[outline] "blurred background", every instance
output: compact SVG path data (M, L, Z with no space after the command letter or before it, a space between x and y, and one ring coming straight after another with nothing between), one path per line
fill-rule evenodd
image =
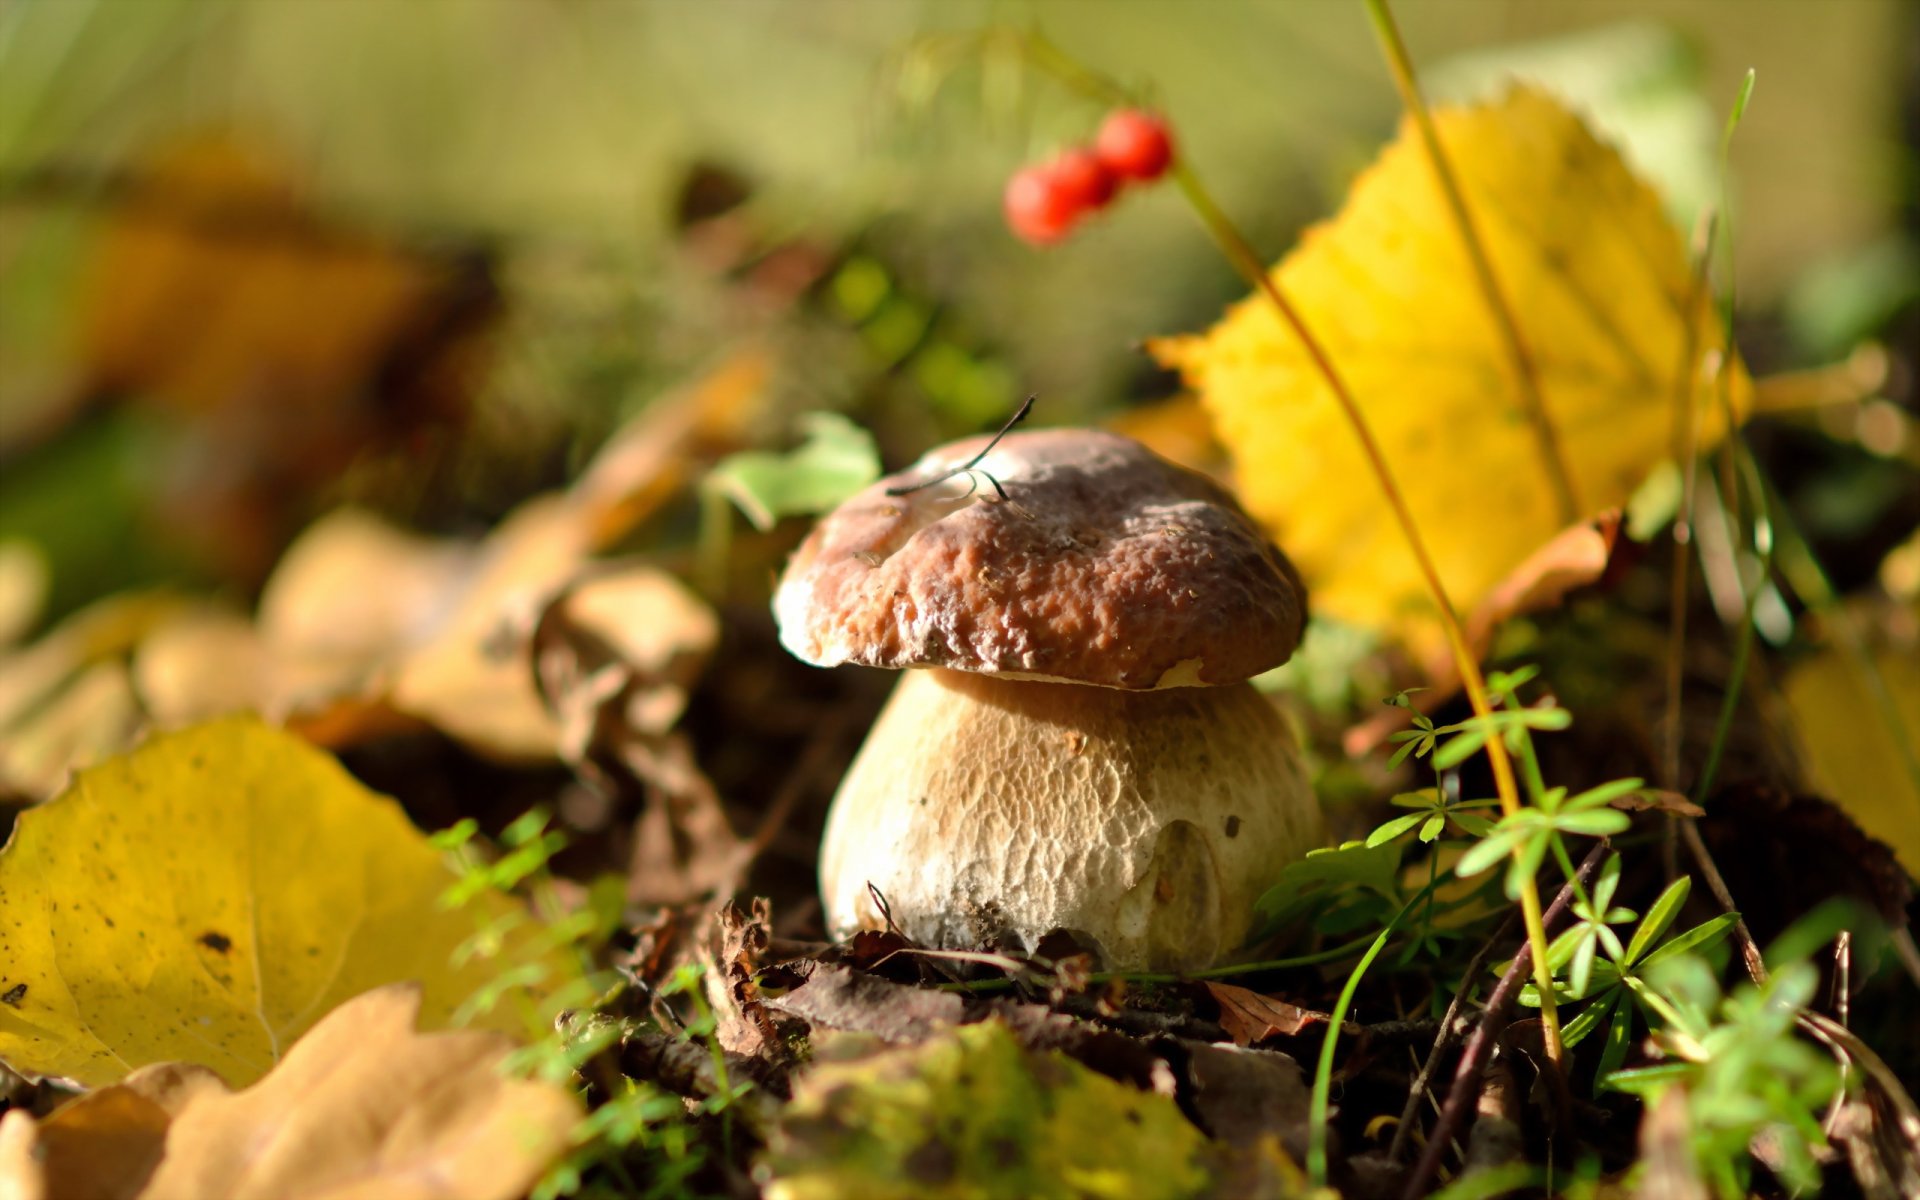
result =
M318 510L352 499L431 530L480 528L532 491L570 478L609 432L659 396L753 346L776 354L770 403L741 440L780 444L805 409L856 409L877 429L890 468L936 438L991 425L1028 391L1042 396L1041 422L1085 421L1173 395L1177 385L1136 349L1143 336L1204 328L1242 288L1170 191L1143 196L1063 247L1039 254L1005 234L998 192L1012 167L1089 133L1100 114L1000 56L938 53L937 36L999 22L1037 25L1075 56L1159 94L1202 170L1265 252L1277 256L1303 224L1325 216L1392 129L1398 107L1360 6L1338 0L1233 3L664 0L15 0L0 7L0 534L30 537L53 559L51 616L131 582L184 578L255 588L295 530ZM1483 94L1509 75L1540 77L1581 104L1662 188L1683 228L1715 191L1714 148L1742 72L1757 70L1758 90L1731 150L1740 311L1756 372L1831 360L1886 324L1913 293L1915 8L1892 0L1577 2L1448 0L1401 6L1408 40L1437 97Z

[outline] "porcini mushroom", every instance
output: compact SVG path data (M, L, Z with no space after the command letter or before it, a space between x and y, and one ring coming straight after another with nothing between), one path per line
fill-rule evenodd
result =
M839 937L892 920L911 938L928 946L1033 948L1050 930L1065 929L1092 946L1110 968L1190 969L1214 962L1240 947L1259 897L1283 867L1322 841L1322 820L1287 725L1248 679L1288 658L1301 636L1305 594L1293 567L1217 484L1113 433L1055 429L965 440L932 451L907 472L879 481L824 517L793 557L774 598L783 645L806 662L907 669L832 801L819 872L829 927Z

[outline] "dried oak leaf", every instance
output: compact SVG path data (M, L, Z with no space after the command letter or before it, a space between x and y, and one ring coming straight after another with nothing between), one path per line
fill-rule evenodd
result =
M147 1068L119 1084L82 1097L41 1122L18 1110L0 1120L0 1188L23 1200L85 1196L92 1200L508 1200L522 1195L566 1148L581 1111L574 1096L550 1084L507 1078L499 1067L512 1042L501 1034L478 1031L416 1033L421 994L415 985L388 985L347 1001L302 1037L268 1076L244 1091L232 1092L205 1071L180 1072L179 1063Z
M331 758L292 735L251 718L228 718L165 735L82 773L62 796L21 814L0 859L0 1058L23 1075L67 1077L89 1086L114 1083L142 1064L171 1061L195 1062L242 1086L265 1074L294 1040L340 1002L385 983L418 980L428 1026L443 1026L457 1006L506 968L523 963L558 981L565 965L530 958L527 927L511 935L506 959L452 965L452 952L475 932L476 912L444 910L438 899L456 877L395 802L367 791ZM498 896L481 898L482 916L505 917L514 903Z
M1433 117L1534 365L1565 473L1570 505L1562 502L1501 333L1474 285L1474 271L1419 139L1409 127L1354 184L1340 216L1309 231L1273 275L1319 336L1365 412L1458 610L1473 612L1540 547L1574 520L1624 503L1653 467L1672 454L1677 396L1695 404L1695 445L1711 446L1726 430L1705 366L1718 357L1722 341L1711 303L1694 288L1688 255L1653 191L1573 114L1539 91L1518 87L1496 103L1436 109ZM1297 340L1261 296L1239 302L1211 332L1152 344L1163 364L1178 368L1211 412L1232 454L1244 502L1287 549L1311 588L1318 612L1405 640L1422 663L1438 657L1443 643L1425 586L1338 405ZM1748 410L1752 384L1736 360L1730 367L1729 398L1736 418Z

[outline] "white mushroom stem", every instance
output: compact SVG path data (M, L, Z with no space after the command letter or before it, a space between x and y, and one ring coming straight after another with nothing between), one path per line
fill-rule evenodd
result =
M936 947L1004 946L1030 950L1050 929L1066 928L1097 944L1107 967L1192 970L1235 952L1249 930L1255 902L1284 866L1322 842L1322 821L1291 734L1275 709L1249 684L1133 691L933 669L907 671L839 789L829 817L820 864L829 927L838 935L885 925L872 891L884 897L895 923L912 939Z

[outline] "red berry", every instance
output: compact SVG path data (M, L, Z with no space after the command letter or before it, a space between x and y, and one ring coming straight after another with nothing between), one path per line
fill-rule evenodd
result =
M1062 184L1052 163L1024 167L1009 179L1003 198L1004 215L1010 228L1019 238L1036 245L1046 245L1063 239L1085 210L1077 196Z
M1122 109L1109 114L1103 123L1096 139L1094 152L1107 169L1122 179L1145 181L1155 179L1165 172L1174 157L1170 132L1164 121L1156 115L1136 109Z
M1056 184L1083 213L1100 209L1113 197L1118 185L1115 175L1092 151L1082 148L1071 148L1062 152L1049 167Z

